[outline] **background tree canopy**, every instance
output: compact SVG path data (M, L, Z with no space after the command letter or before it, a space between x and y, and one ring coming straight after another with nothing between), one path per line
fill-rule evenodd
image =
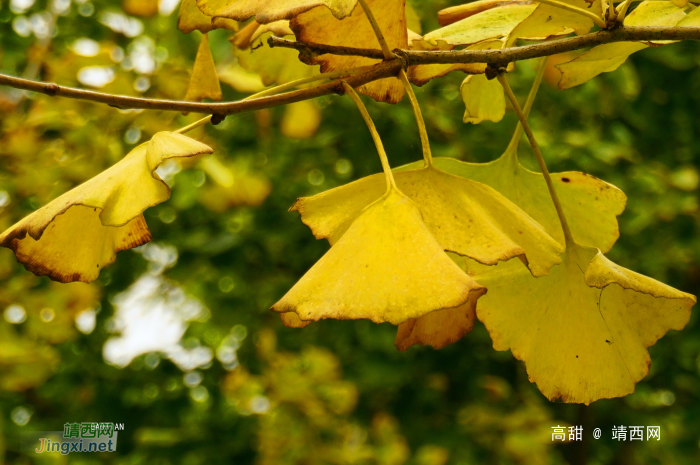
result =
M0 443L4 463L235 464L604 464L692 464L700 462L700 333L695 312L683 332L672 331L651 348L652 369L631 395L585 406L550 402L528 380L524 365L506 352L494 352L489 334L479 322L470 335L439 351L420 346L399 353L394 346L395 326L364 321L320 321L300 330L285 328L270 307L328 250L289 209L295 200L382 171L370 135L350 99L331 95L309 102L229 116L220 125L199 128L189 135L215 148L214 158L167 161L157 171L172 188L172 199L144 212L154 242L120 254L95 283L58 284L26 272L8 249L0 252ZM695 41L642 50L617 70L566 91L558 90L557 55L551 58L529 120L552 172L575 170L587 172L621 188L628 196L626 210L619 218L621 237L608 255L615 262L687 292L696 292L700 283L699 187L700 183L700 48ZM178 1L14 0L0 3L0 73L120 94L183 100L202 34L177 32ZM3 87L0 91L0 231L109 166L157 132L178 128L196 120L198 115L145 110L121 110L81 100L53 98ZM501 123L464 124L460 87L464 74L455 72L417 89L435 156L478 162L494 160L505 150L518 120L510 107ZM66 422L107 421L125 424L116 453L41 456L18 450L21 431L60 431ZM421 159L421 146L408 98L394 106L366 100L393 167ZM267 68L252 72L251 57L232 50L226 28L208 34L225 101L237 100L265 88ZM661 441L619 442L610 438L614 425L660 425ZM436 11L461 2L450 0L408 1L421 19L408 18L427 32L438 28ZM524 99L535 76L535 60L519 62L510 77L515 93ZM554 426L583 425L583 442L553 443L550 434ZM520 144L522 164L537 171L530 147ZM602 439L592 438L593 427L602 429Z

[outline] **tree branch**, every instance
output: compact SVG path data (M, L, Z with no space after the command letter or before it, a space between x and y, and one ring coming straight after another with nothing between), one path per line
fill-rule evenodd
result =
M333 81L322 85L276 95L234 102L216 103L203 103L184 101L152 99L110 94L36 81L0 74L0 85L42 93L51 96L59 96L102 103L121 109L144 109L189 112L219 115L226 115L256 110L293 103L335 93L344 95L344 89L340 80ZM366 72L345 77L342 79L352 86L357 87L376 80L397 75L402 66L399 59L376 64Z
M624 41L691 40L700 40L700 27L628 27L620 26L615 29L524 46L493 50L418 51L395 49L398 59L381 62L371 67L368 71L344 78L349 85L357 87L379 79L396 76L402 67L423 64L490 63L501 66L512 62L561 53L603 44ZM343 94L344 90L339 80L318 86L277 95L233 102L217 103L202 103L183 101L150 99L120 95L115 95L31 80L0 74L0 85L42 93L51 96L59 96L102 103L122 109L145 109L201 113L221 116L283 105L334 93ZM379 59L384 58L381 50L361 49L297 42L271 37L269 41L271 47L276 46L296 49L303 54L317 55L322 54L353 55Z
M607 30L585 35L555 40L531 45L494 50L466 50L434 51L394 50L395 53L403 58L408 66L424 64L487 63L502 65L512 62L556 54L608 43L627 41L688 40L700 40L700 27L629 27L621 26L611 30ZM351 55L382 59L383 55L380 50L333 46L290 41L272 36L267 41L271 47L284 47L296 49L302 54L312 56L324 54Z

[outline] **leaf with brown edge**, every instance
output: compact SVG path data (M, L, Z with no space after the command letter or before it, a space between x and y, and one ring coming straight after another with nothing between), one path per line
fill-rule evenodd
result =
M278 313L294 312L304 321L327 319L369 319L376 323L388 322L397 325L409 319L419 317L432 311L459 306L479 298L486 290L471 279L446 255L421 219L421 213L413 202L395 188L391 189L361 212L342 237L295 285L272 309Z
M351 15L341 20L336 19L327 7L318 7L292 18L290 25L298 41L340 46L377 49L379 45L376 37L363 9L357 6ZM367 4L373 13L390 49L400 48L404 49L408 48L408 38L405 9L405 0L367 0ZM316 57L298 57L307 64L320 64L322 73L377 64L379 60L353 56L344 56L324 54ZM358 91L378 101L393 103L397 103L403 98L404 88L399 80L393 77L379 80L359 87Z
M215 17L223 17L243 21L253 17L261 24L284 19L290 19L295 16L316 7L323 7L328 9L334 18L341 19L351 14L357 4L357 0L196 0L197 6L207 15Z
M487 185L449 174L434 167L406 171L394 172L397 187L417 205L428 228L443 249L473 258L481 263L490 265L518 256L528 264L534 276L542 276L555 264L560 262L562 247L551 238L540 225L513 203ZM299 211L305 224L309 226L317 239L327 238L331 244L337 243L366 207L382 197L385 187L383 174L376 174L314 196L298 199L290 209Z
M195 0L182 0L179 11L177 26L180 31L186 34L197 30L203 33L211 32L211 30L223 28L235 31L239 30L237 22L226 18L213 18L203 13L197 6Z
M142 214L143 210L168 200L171 191L155 172L156 168L166 159L212 153L212 148L178 133L161 132L154 135L150 142L140 145L110 168L54 200L17 223L0 235L0 246L12 249L18 261L35 274L63 282L81 281L90 282L97 278L101 269L115 260L116 252L137 246L149 241L151 237Z
M671 329L680 330L686 325L696 298L645 276L633 272L611 262L598 250L571 244L566 252L562 264L553 267L548 276L535 279L515 260L492 267L485 267L471 262L468 266L475 279L489 288L488 294L478 301L477 317L484 323L492 338L494 349L501 351L511 350L515 358L525 362L529 378L549 400L588 404L599 399L619 397L632 393L636 383L648 374L651 361L647 349Z
M222 93L214 61L211 52L209 44L208 34L203 34L197 54L190 80L186 93L185 100L192 101L200 101L204 99L209 99L217 101L222 99Z

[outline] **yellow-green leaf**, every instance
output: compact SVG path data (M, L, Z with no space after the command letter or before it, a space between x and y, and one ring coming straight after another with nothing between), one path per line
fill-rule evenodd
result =
M114 166L59 197L17 223L0 235L0 246L12 249L18 260L29 270L40 276L44 275L61 282L81 281L90 282L97 278L101 269L115 260L116 252L137 246L149 241L151 237L142 214L145 209L163 202L170 197L170 189L155 173L156 168L166 159L192 156L212 152L211 148L197 141L176 133L163 132L155 134L150 141L137 147Z
M489 39L498 39L507 37L515 27L534 12L537 7L536 3L529 3L520 4L516 3L486 10L424 35L424 41L436 46L440 41L453 45L469 45Z
M465 105L465 112L462 120L466 123L477 124L485 121L500 122L505 114L505 97L503 88L496 79L488 80L484 74L470 75L463 81L460 87L462 99Z
M522 38L533 40L538 39L543 40L553 36L567 34L574 32L579 35L587 33L594 25L592 19L580 14L547 4L540 4L534 12L514 29L511 36L511 40ZM589 2L585 0L559 0L563 3L574 6L592 13L601 18L601 4L600 0Z
M459 306L479 298L486 290L468 277L444 252L421 219L421 213L413 202L395 189L391 189L363 211L340 239L300 280L272 309L278 313L294 312L304 321L326 319L369 319L376 323L388 322L397 325L411 318L416 318L436 310Z
M551 175L574 237L583 245L599 248L604 251L610 250L619 236L617 217L623 212L626 202L626 195L616 187L599 179L581 172L560 172ZM469 163L450 158L435 158L434 163L436 167L448 173L488 185L518 206L544 228L549 235L563 245L564 237L557 215L542 174L531 171L520 165L515 149L511 147L499 159L485 164ZM416 169L420 162L396 168L402 170Z
M500 351L511 350L516 358L525 362L529 378L549 400L588 404L598 399L624 396L634 391L634 385L649 372L650 358L646 348L652 345L670 329L681 330L689 320L691 307L696 303L695 297L614 264L604 257L599 250L570 245L561 264L552 268L548 276L534 279L520 263L512 260L492 268L470 263L469 268L477 281L488 287L489 293L478 302L477 317L484 323L492 337L494 348Z

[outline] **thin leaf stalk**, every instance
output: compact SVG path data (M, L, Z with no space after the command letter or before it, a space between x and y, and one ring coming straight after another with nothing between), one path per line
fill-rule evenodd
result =
M431 151L425 123L421 109L411 84L408 79L404 70L402 69L399 74L399 77L405 88L410 100L417 123L422 147L423 155L426 167L432 166L433 163Z
M392 187L396 188L395 180L394 180L390 165L380 137L372 120L365 106L355 91L350 85L343 81L343 86L346 92L355 103L362 116L365 121L375 143L386 178L387 186L387 193Z
M361 6L370 23L379 43L385 58L387 60L394 58L394 54L389 47L381 30L371 10L367 4L365 0L358 0Z
M523 113L526 119L527 118L534 103L538 91L543 78L547 60L547 57L542 57L538 63L535 77L523 109ZM512 138L506 150L506 155L512 157L517 163L517 149L523 130L522 124L519 121Z
M560 221L565 238L565 245L567 250L573 249L575 244L561 204L555 189L545 162L536 140L530 128L526 117L510 87L504 74L499 74L497 77L517 114L534 152L538 163L545 180Z

